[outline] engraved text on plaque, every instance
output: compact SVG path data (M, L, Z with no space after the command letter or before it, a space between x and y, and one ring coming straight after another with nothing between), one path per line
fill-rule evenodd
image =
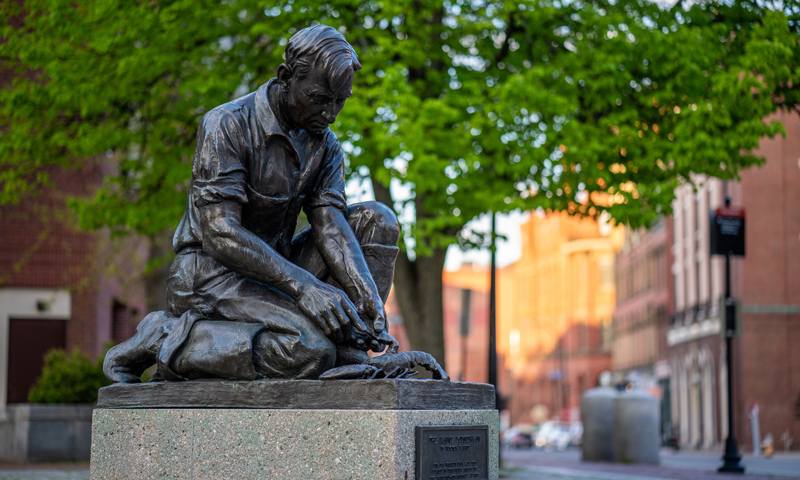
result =
M465 426L416 426L416 480L459 480L463 479L478 480L488 480L488 425L469 425Z

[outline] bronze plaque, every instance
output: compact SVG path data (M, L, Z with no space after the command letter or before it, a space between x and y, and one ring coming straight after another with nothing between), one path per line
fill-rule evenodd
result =
M416 426L416 451L415 456L417 480L459 480L463 479L478 480L488 480L488 425L467 425L463 426Z

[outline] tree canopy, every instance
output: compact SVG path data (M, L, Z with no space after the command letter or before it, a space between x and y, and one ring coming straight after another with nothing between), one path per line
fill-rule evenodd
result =
M84 228L104 226L150 234L174 227L183 212L197 125L205 111L252 90L274 76L288 38L299 29L319 21L339 29L354 46L364 68L356 76L354 94L333 127L343 143L351 176L371 179L377 199L414 213L403 229L417 255L400 259L397 279L418 284L438 270L440 291L444 248L456 241L467 221L488 210L546 208L597 216L606 210L617 221L638 227L669 211L675 187L699 174L728 179L761 160L750 153L760 138L782 132L782 126L767 117L778 108L794 108L798 102L800 3L744 0L680 2L670 7L637 0L523 0L519 1L335 0L322 1L190 0L114 1L3 0L0 60L18 76L0 91L0 184L0 203L14 203L46 181L48 165L71 166L105 154L119 164L93 199L74 201ZM398 198L401 184L412 194ZM419 260L434 259L422 272Z

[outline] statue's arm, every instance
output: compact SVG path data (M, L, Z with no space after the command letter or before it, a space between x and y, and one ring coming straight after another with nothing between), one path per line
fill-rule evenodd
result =
M241 225L241 204L231 200L227 200L217 203L210 203L200 208L200 224L203 235L203 250L222 265L244 276L274 287L294 299L304 314L319 325L323 332L335 341L340 342L344 339L344 335L352 324L362 331L366 328L359 318L355 307L346 296L337 289L320 281L305 270L293 264L278 253L256 235Z
M203 250L220 264L235 272L273 287L297 300L308 286L319 283L310 273L288 261L260 238L241 225L241 204L231 200L226 200L219 203L211 203L200 208L200 224L203 235Z
M331 275L339 284L356 306L360 315L370 319L374 324L375 333L379 333L384 330L386 316L380 295L366 263L359 243L341 210L332 206L322 206L310 210L307 215L311 226L315 243Z

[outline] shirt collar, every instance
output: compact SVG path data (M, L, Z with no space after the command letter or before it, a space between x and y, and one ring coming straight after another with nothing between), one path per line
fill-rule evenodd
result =
M272 109L268 97L269 89L277 79L273 78L259 88L256 93L255 98L255 109L263 131L266 137L273 135L278 135L288 137L282 129L276 113Z
M259 88L256 93L254 101L256 113L263 132L264 145L269 141L270 137L281 137L285 142L289 149L292 162L299 167L303 164L295 145L291 140L287 134L282 128L278 118L277 112L274 111L269 101L269 91L271 87L277 80L273 78Z

